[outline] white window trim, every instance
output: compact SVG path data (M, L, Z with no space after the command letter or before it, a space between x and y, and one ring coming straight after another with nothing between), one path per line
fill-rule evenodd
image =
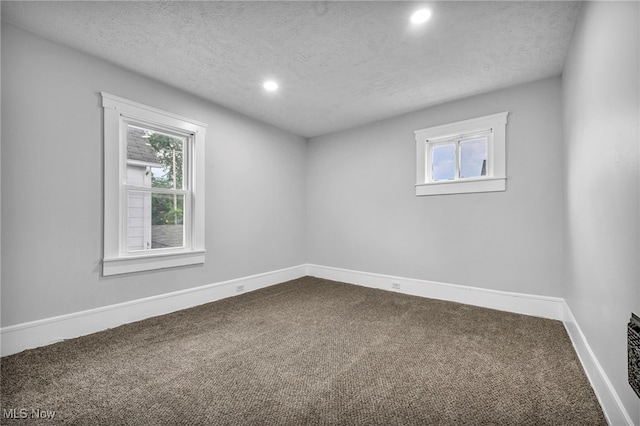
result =
M205 223L204 176L204 157L206 124L157 109L106 93L101 91L104 116L104 247L103 272L104 276L204 263L205 253L204 227ZM149 253L124 253L122 249L123 229L126 218L122 205L125 172L123 168L126 163L126 140L124 127L128 121L143 122L160 127L172 128L193 135L193 162L188 169L190 176L193 194L190 213L191 226L186 239L189 243L186 248L153 251Z
M506 191L506 128L508 112L503 112L486 116L427 128L415 131L416 149L416 196L453 194L487 192ZM429 181L427 168L429 145L443 140L447 138L453 138L459 135L469 135L490 131L492 132L488 146L487 176L447 181Z

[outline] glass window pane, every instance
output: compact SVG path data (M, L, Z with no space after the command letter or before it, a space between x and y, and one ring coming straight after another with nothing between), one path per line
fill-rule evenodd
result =
M128 196L127 238L127 245L128 251L145 250L151 248L151 193L135 191L129 191Z
M185 139L172 136L139 127L127 125L127 183L133 185L151 187L184 189L183 175L184 170L183 163Z
M180 247L184 246L184 195L158 194L153 194L152 201L152 248Z
M455 176L455 154L456 148L455 144L449 144L445 145L437 145L432 147L432 181L453 180Z
M487 175L487 138L485 137L461 141L460 142L460 178L467 178L478 177Z
M184 246L184 194L160 194L138 191L128 191L127 245L128 251L147 250L161 248L178 248Z

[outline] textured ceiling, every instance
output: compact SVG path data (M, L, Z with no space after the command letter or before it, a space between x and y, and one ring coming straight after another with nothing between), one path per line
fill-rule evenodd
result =
M424 3L404 2L92 2L2 2L2 20L120 65L304 137L311 137L396 115L423 107L472 94L559 74L571 39L580 4L576 2L429 2L434 17L419 29L409 24L409 15ZM281 83L278 93L265 93L260 84L269 76Z

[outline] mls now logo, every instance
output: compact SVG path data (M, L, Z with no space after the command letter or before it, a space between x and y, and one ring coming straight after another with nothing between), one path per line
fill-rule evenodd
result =
M25 419L29 418L36 419L54 419L56 412L49 410L33 409L29 410L24 408L19 409L17 408L11 408L7 409L3 409L3 418L14 419Z

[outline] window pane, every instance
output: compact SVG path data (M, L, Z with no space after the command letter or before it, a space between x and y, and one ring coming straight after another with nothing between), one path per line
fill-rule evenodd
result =
M451 180L455 178L455 154L456 148L455 144L449 144L445 145L437 145L432 148L432 181Z
M129 191L128 198L127 245L128 251L145 250L161 248L178 248L184 246L184 194L157 194L139 191Z
M130 191L128 197L128 210L127 233L127 245L128 251L151 249L151 193Z
M487 138L485 137L461 141L460 142L460 178L468 178L486 176L487 162Z
M171 188L183 189L183 158L185 139L172 136L139 127L127 125L127 184L150 187Z
M152 201L152 248L181 247L184 245L184 224L183 220L184 216L184 195L157 194L153 194Z

